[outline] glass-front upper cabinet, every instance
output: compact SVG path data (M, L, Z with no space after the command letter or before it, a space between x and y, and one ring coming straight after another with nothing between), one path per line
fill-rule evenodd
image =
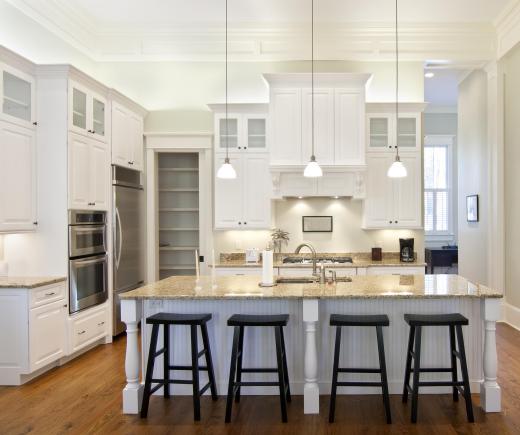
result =
M106 141L106 100L85 87L77 83L71 81L69 89L69 128L74 132L96 138L103 141Z
M218 141L217 147L222 150L226 150L226 146L231 150L237 150L242 148L242 144L239 144L241 135L240 126L239 119L240 121L240 115L234 114L228 114L227 120L225 115L219 116L217 120L217 125L218 131L216 136Z
M245 118L246 135L247 135L245 147L252 150L257 151L265 150L267 147L267 121L265 117L247 116Z
M384 115L368 115L367 119L368 125L368 148L374 150L382 150L393 147L392 146L391 129L390 116L382 114Z
M420 140L420 136L418 130L420 123L420 115L414 114L404 114L399 116L398 124L397 129L398 133L397 138L399 147L408 149L413 148L420 148L421 145Z
M10 67L9 65L0 64L0 82L2 109L1 110L2 118L8 121L24 126L32 126L36 122L35 115L35 81L33 77L27 74Z

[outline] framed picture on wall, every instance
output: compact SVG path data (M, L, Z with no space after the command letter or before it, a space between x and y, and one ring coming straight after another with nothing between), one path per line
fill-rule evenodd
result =
M333 216L302 216L302 228L303 232L333 232Z
M478 195L470 195L466 197L467 207L467 222L478 222L479 220L479 199Z

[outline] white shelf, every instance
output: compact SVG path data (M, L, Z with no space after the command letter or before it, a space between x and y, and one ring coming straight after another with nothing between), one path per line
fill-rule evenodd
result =
M182 265L172 266L162 265L158 268L161 270L196 270L196 267L193 265L188 265L184 266Z
M172 246L168 246L166 247L160 247L159 249L162 251L193 251L199 249L199 247L190 247Z
M159 171L162 172L198 172L199 169L197 168L159 168Z
M30 105L27 103L20 100L15 99L7 96L8 95L4 95L4 100L5 100L23 107L27 109Z
M189 192L198 193L200 189L196 188L167 188L165 189L159 189L159 192Z
M199 229L197 228L160 228L159 231L172 231L184 232L182 231L188 232L195 231L199 231Z
M163 208L159 209L159 212L198 212L199 210L199 208Z

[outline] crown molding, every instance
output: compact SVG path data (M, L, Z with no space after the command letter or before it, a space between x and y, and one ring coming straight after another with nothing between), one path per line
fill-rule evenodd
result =
M499 59L506 55L508 52L520 42L520 0L512 0L510 4L506 7L502 13L495 21L495 25L497 33L497 58Z
M28 0L5 0L10 4L93 60L101 62L134 61L222 61L224 56L224 26L220 23L197 24L171 27L157 26L105 26L77 13L66 0L35 2ZM403 23L400 28L401 56L403 61L423 61L433 59L460 61L478 60L483 61L494 59L496 51L496 35L494 25L482 23L447 23L443 24L421 23ZM231 61L264 61L309 60L310 56L309 24L282 23L272 26L255 23L233 24L229 29L229 53ZM322 23L315 25L316 59L329 60L385 61L394 59L395 39L393 23Z

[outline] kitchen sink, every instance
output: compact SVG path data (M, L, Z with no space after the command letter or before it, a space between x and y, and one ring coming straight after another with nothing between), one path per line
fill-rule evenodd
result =
M318 283L320 278L315 277L279 277L276 279L276 283L283 284L305 284ZM352 282L352 277L337 277L336 282Z

